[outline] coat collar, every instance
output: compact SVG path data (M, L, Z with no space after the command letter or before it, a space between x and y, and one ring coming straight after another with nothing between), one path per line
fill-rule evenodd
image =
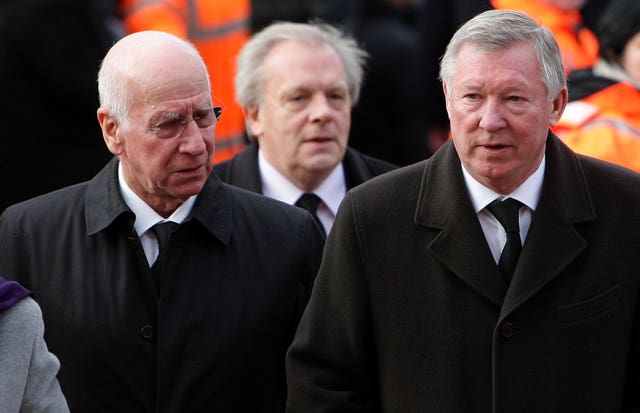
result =
M464 183L459 158L451 141L433 156L426 164L423 174L415 217L416 224L440 231L427 249L467 285L481 295L502 308L500 315L504 316L518 307L552 280L586 247L586 242L573 228L574 224L596 219L587 184L583 176L579 158L551 133L547 140L546 153L547 165L539 205L534 215L518 266L508 289L493 260Z
M131 228L136 217L126 204L121 195L118 182L117 171L119 161L115 156L88 184L85 206L85 216L88 234L93 235L105 229L120 220L125 220ZM213 172L207 180L195 203L190 215L185 222L192 220L198 221L223 243L228 244L231 235L232 217L232 201L227 188Z
M214 169L224 181L236 186L258 193L262 193L262 186L258 162L258 154L259 146L257 142L253 142L235 157ZM344 170L345 180L345 184L348 190L364 182L383 171L374 171L367 162L364 156L353 148L347 147L342 163ZM384 167L390 170L396 167L389 164Z

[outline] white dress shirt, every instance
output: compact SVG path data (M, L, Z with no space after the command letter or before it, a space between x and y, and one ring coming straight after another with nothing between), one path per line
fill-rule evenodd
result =
M317 215L323 226L328 234L333 224L339 206L347 191L342 163L340 163L334 169L313 192L323 201L318 205ZM274 168L266 159L261 150L259 150L258 157L259 168L262 185L263 195L273 198L292 205L296 202L305 191L299 188L286 177Z
M524 245L532 218L532 213L537 207L544 177L545 163L545 158L543 158L537 170L510 194L502 195L485 186L477 181L462 167L465 183L470 195L472 203L493 256L497 264L506 241L506 234L504 229L497 219L485 207L496 199L514 198L526 206L520 209L519 214L520 238Z
M165 219L156 212L137 195L127 184L123 176L122 165L118 165L118 176L121 193L125 202L135 215L135 220L134 227L141 242L145 255L150 267L155 261L159 252L159 248L156 237L151 228L157 223L167 221L172 221L180 224L189 215L197 197L197 195L192 196L179 206L169 218Z

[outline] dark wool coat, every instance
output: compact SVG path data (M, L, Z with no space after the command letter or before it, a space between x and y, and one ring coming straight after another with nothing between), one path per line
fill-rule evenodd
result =
M324 256L312 296L287 357L289 390L288 412L508 413L523 412L565 413L638 411L640 404L640 174L573 153L553 135L548 136L546 153L546 168L542 192L511 284L508 288L494 261L465 186L458 156L451 142L425 162L394 171L356 187L345 197L324 250Z
M43 311L47 344L61 362L59 380L72 412L282 412L286 393L284 358L309 295L319 262L323 239L308 212L225 184L212 174L200 194L189 217L172 236L160 297L156 292L141 244L133 228L134 216L121 198L117 178L116 158L92 180L8 208L0 218L0 269L8 279L11 274L33 292Z

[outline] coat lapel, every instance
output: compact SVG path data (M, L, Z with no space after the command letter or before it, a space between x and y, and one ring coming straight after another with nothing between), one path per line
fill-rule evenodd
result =
M587 244L574 228L574 224L595 219L595 213L578 158L554 136L550 135L547 141L545 177L539 204L533 216L532 222L510 287L501 311L501 319L520 306L554 279L586 248Z
M494 261L472 205L462 175L460 161L451 142L429 160L426 165L416 213L416 224L428 227L439 231L433 240L427 247L428 252L436 257L441 263L464 283L497 306L501 305L506 294L507 286Z

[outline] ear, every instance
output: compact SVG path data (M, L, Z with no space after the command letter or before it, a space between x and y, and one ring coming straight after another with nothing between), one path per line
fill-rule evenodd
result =
M101 127L104 140L110 152L116 155L120 155L123 151L123 147L120 134L118 133L122 128L118 121L104 108L98 108L97 113L98 121Z
M445 100L445 104L448 115L450 112L450 104L447 86L444 82L442 82L442 86Z
M568 102L568 91L565 86L557 95L552 102L552 110L550 114L549 121L549 125L553 127L557 124L561 117L565 109Z
M260 112L259 105L250 107L244 108L244 113L246 121L252 135L258 138L262 136L263 129L262 125L262 121L260 116Z

